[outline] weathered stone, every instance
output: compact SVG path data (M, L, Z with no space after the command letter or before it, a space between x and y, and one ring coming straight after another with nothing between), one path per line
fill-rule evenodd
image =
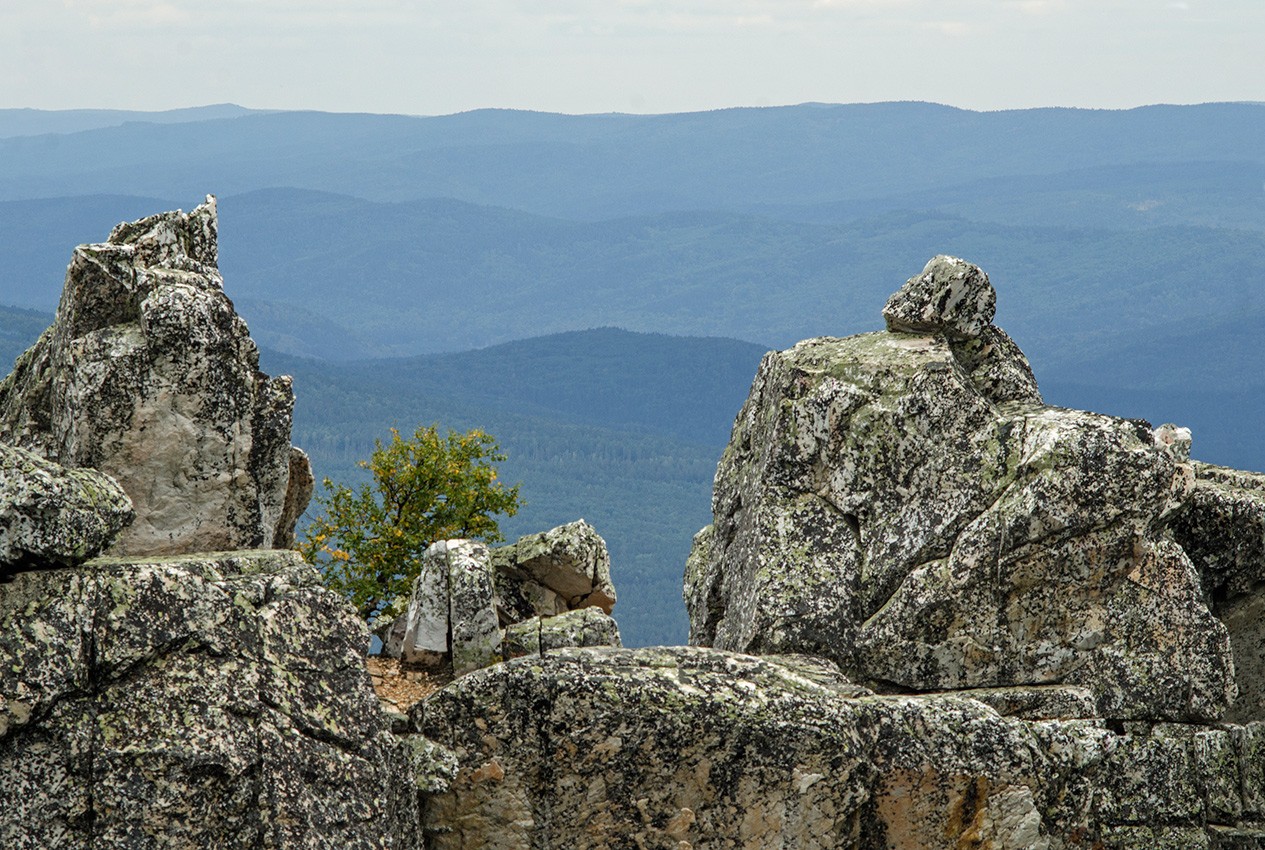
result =
M1097 705L1092 692L1084 687L1052 685L1044 686L991 688L960 690L958 694L979 700L1002 715L1032 720L1091 718L1097 716Z
M525 620L535 616L551 616L569 610L597 605L609 615L616 601L616 592L610 577L610 560L605 542L588 523L581 520L545 532L522 537L516 543L492 550L492 564L495 571L498 599L504 624Z
M446 557L448 568L450 603L449 623L451 656L454 673L458 675L488 666L500 660L501 633L496 612L493 580L487 546L473 541L457 540L433 544L428 553L437 549L436 556Z
M413 708L414 723L422 732L456 754L460 767L448 791L426 798L425 825L452 829L433 836L435 848L762 847L953 847L969 831L983 847L1047 848L1032 787L1042 760L1025 725L999 717L975 701L949 698L880 697L847 682L831 665L807 658L755 658L699 649L659 648L646 650L566 649L542 657L515 660L469 675Z
M0 846L19 848L294 847L419 848L409 752L388 731L363 662L368 633L340 598L319 586L319 575L293 552L222 553L153 560L97 559L77 568L18 573L0 596Z
M405 638L408 631L408 612L407 607L404 612L394 617L387 616L375 621L373 630L382 643L381 655L393 658L400 658L403 652Z
M429 794L440 793L447 790L457 775L459 765L456 755L444 747L418 734L407 734L404 739L409 746L412 762L414 783L418 791Z
M401 660L406 663L430 667L441 666L450 656L449 633L450 596L446 547L443 553L432 545L424 554L418 576L414 581L406 618L405 632L401 644Z
M503 653L506 658L527 655L535 655L566 647L623 646L616 621L598 607L586 607L551 617L537 617L506 627Z
M1235 696L1228 632L1204 602L1198 573L1166 529L1193 487L1193 472L1173 444L1144 423L1003 398L1030 396L1019 381L1005 391L967 371L988 361L980 349L960 358L946 336L880 333L842 339L820 338L765 356L718 469L713 502L715 525L698 536L685 574L692 643L734 651L764 653L807 652L833 659L861 680L899 691L1061 685L1088 689L1098 717L1216 720Z
M1205 777L1197 773L1189 727L1176 730L1158 726L1150 735L1123 735L1114 745L1096 772L1095 811L1104 824L1168 824L1203 825L1205 810L1202 783Z
M296 525L309 503L314 492L315 480L309 457L301 448L291 446L288 470L288 479L285 483L283 508L274 532L273 548L283 549L294 548L296 540Z
M950 343L950 348L958 362L980 394L994 403L1012 401L1043 402L1029 362L1017 344L1000 328L990 325L985 327L979 337Z
M0 387L0 438L67 466L96 468L117 480L131 499L137 516L112 550L117 554L170 554L284 545L293 538L292 522L304 508L301 479L290 492L292 391L289 378L270 378L258 370L258 351L222 289L217 260L215 201L211 198L190 213L166 213L116 227L106 242L75 249L54 324L18 362Z
M1153 826L1132 825L1106 828L1098 845L1105 850L1208 850L1212 847L1207 830L1187 827Z
M699 648L569 649L509 661L464 677L411 709L412 726L457 761L424 798L424 822L436 848L595 848L599 847L786 848L1050 848L1254 847L1262 829L1246 800L1261 772L1256 727L1129 722L1110 729L1102 719L1028 721L1004 716L961 694L879 696L847 680L828 662L802 656L746 656Z
M940 333L952 339L971 339L980 337L993 320L996 307L996 294L986 274L977 266L955 257L940 255L931 259L921 273L910 278L899 291L892 296L882 310L889 332Z
M1185 510L1172 522L1174 536L1200 573L1204 592L1214 612L1227 626L1234 656L1238 698L1225 717L1237 723L1265 719L1265 592L1265 481L1265 475L1195 462L1193 466L1196 479Z
M77 565L103 551L133 518L131 502L116 482L108 476L91 469L67 469L22 449L0 443L0 576L23 569Z
M401 660L407 663L434 667L450 661L456 674L460 674L494 663L500 658L501 633L498 622L489 552L487 546L467 539L434 542L424 553L418 578L414 582L401 648Z

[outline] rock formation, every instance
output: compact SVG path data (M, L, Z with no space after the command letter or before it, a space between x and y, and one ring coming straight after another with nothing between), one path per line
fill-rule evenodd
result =
M551 616L596 605L609 615L618 598L610 575L610 560L605 540L583 519L545 532L522 537L514 544L493 549L491 555L498 598L498 609L503 625L534 616Z
M1187 850L1260 847L1265 838L1265 727L1135 723L1113 728L1100 719L1029 720L1005 715L973 695L877 695L850 682L829 662L802 656L747 656L703 648L565 649L541 658L513 660L466 676L413 708L412 723L456 757L443 776L433 770L422 817L437 850L636 847L702 850L745 847L931 850L972 847L993 850Z
M990 848L994 850L1142 850L1265 847L1265 627L1259 626L1265 563L1265 476L1191 463L1189 431L1043 405L1024 355L992 321L995 294L982 270L954 258L937 257L888 302L886 333L808 341L765 357L715 477L715 524L699 533L685 575L692 640L709 648L565 649L472 672L413 708L410 722L454 758L427 783L422 818L437 847L840 848Z
M223 291L217 261L216 203L212 197L191 213L166 213L115 227L106 243L81 246L74 251L54 325L17 361L14 371L0 386L0 442L20 446L68 467L92 467L116 478L131 499L137 519L117 542L114 554L168 554L290 545L294 522L311 496L307 458L290 445L292 393L289 377L270 378L259 371L257 349Z
M450 663L459 675L509 657L567 646L621 645L617 626L609 616L616 600L606 543L590 525L581 520L545 532L520 538L515 544L489 549L486 545L468 540L439 541L426 549L406 612L395 619L384 639L384 653L411 665L436 666Z
M0 387L0 840L3 848L348 848L410 850L421 847L416 790L444 774L452 757L419 740L393 737L364 667L368 630L339 596L321 587L319 573L292 551L242 549L287 543L312 486L306 458L290 446L290 379L270 379L258 372L256 348L222 292L215 264L215 209L211 201L189 214L172 213L117 227L108 243L77 249L55 323ZM108 548L161 555L94 558ZM232 548L239 551L170 554L200 548Z
M1187 503L1195 475L1174 435L1139 422L1041 405L1026 361L1001 330L988 326L994 300L984 272L959 260L938 257L891 300L885 313L896 332L811 340L765 357L719 466L713 502L716 524L698 536L685 581L692 643L754 654L804 652L832 659L851 675L878 688L911 691L1057 685L1088 689L1098 717L1206 722L1220 718L1235 699L1234 665L1227 629L1205 603L1199 573L1168 527Z
M1191 462L1189 431L1044 405L1023 352L992 321L996 295L980 268L938 256L887 303L887 332L806 342L765 356L715 477L715 523L697 535L684 585L694 647L622 649L610 610L616 600L604 541L582 521L495 550L471 541L440 541L427 550L410 606L387 640L412 661L450 661L460 677L399 716L381 712L364 663L368 630L295 553L274 550L96 558L138 513L133 545L285 544L312 483L305 459L288 445L289 383L258 374L252 343L217 287L213 205L118 227L108 244L78 249L56 323L0 388L0 428L32 451L0 444L0 843L4 848L297 847L443 850L569 848L931 850L1246 850L1265 846L1265 476ZM94 461L121 476L64 466Z
M96 559L80 567L19 572L0 590L0 845L6 848L309 847L418 848L410 751L391 735L364 668L368 631L338 596L320 587L318 573L291 551L247 551L154 559Z

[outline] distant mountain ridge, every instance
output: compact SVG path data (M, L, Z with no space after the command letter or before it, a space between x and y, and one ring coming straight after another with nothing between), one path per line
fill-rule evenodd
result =
M211 190L226 196L276 186L316 189L382 201L443 197L588 220L687 209L749 210L769 204L820 204L941 189L992 177L1046 175L1101 166L1202 161L1264 163L1265 106L1233 103L1192 106L1152 106L1123 111L1047 109L978 113L935 104L912 102L746 108L668 115L564 115L489 109L436 117L285 112L172 124L135 123L61 136L0 139L0 200L66 195L119 193L184 198Z
M76 133L135 122L163 124L224 119L262 112L272 112L276 110L254 110L227 103L213 105L158 111L91 109L46 110L26 108L0 109L0 139L21 136Z

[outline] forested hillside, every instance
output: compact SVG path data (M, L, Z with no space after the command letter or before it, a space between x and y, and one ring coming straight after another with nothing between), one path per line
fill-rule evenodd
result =
M370 455L375 438L387 439L392 425L407 434L419 424L436 423L459 430L480 428L496 436L506 456L502 478L521 483L525 507L501 524L508 540L584 517L607 539L620 600L615 614L630 645L683 642L687 630L680 582L693 533L710 522L710 492L716 464L765 348L733 340L680 338L601 329L536 338L463 354L341 364L302 359L266 352L263 363L267 371L294 375L296 397L294 441L310 453L318 478L360 483L366 476L355 464Z
M529 505L504 527L513 536L584 516L610 541L621 598L618 614L630 644L684 640L680 579L690 534L709 520L709 482L763 348L877 329L884 299L937 252L959 255L983 266L998 290L998 321L1028 353L1048 402L1193 427L1196 458L1265 470L1259 423L1265 420L1265 105L1229 104L1108 111L1056 109L979 113L922 103L801 106L661 116L570 116L491 110L438 117L266 113L225 106L158 114L0 111L0 306L0 355L10 359L47 324L73 244L103 240L115 223L220 196L220 263L227 291L265 349L264 368L296 377L296 442L312 451L319 475L348 481L389 426L483 427L499 438Z

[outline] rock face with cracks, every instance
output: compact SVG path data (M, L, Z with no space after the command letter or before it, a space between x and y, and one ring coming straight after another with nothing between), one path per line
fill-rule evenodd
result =
M208 847L419 848L412 753L389 732L363 662L369 633L339 597L320 587L318 573L290 551L247 551L156 559L97 559L80 567L21 572L0 588L0 846L7 848L204 848Z
M1191 559L1202 578L1204 595L1215 614L1226 624L1233 652L1239 696L1225 719L1241 722L1265 719L1265 593L1261 592L1265 582L1265 475L1194 462L1195 481L1186 508L1173 522L1174 537Z
M820 338L765 356L718 469L713 500L715 523L697 536L685 577L692 643L740 652L816 654L837 661L848 674L886 690L920 691L1054 685L1086 688L1097 717L1204 722L1220 718L1236 698L1234 667L1228 630L1206 603L1199 572L1168 528L1188 502L1196 478L1179 440L1140 422L1042 405L1023 354L1000 330L987 325L994 306L985 274L958 259L937 258L888 303L888 324L903 330L841 339Z
M116 227L105 242L75 249L54 324L16 363L14 371L0 386L0 441L20 446L66 466L96 468L117 480L131 499L137 518L116 543L115 554L166 554L290 545L295 522L311 492L301 493L304 474L310 475L305 456L292 456L290 435L293 395L288 377L270 378L258 370L258 350L224 292L217 264L217 219L214 198L189 213L165 213Z
M538 534L524 536L514 544L493 549L472 540L437 541L424 553L418 577L414 582L407 611L394 620L384 638L384 653L410 664L435 667L451 661L455 673L469 672L511 656L566 646L621 645L617 624L609 615L616 601L606 543L590 525L581 520Z
M453 756L423 796L423 824L435 850L617 847L707 850L738 848L837 848L841 850L1135 850L1258 847L1265 840L1261 724L1216 727L1136 722L1112 729L1104 720L1029 720L1006 716L968 695L877 695L848 681L830 662L802 656L748 656L703 648L571 649L532 659L516 659L466 676L412 708L412 726Z

